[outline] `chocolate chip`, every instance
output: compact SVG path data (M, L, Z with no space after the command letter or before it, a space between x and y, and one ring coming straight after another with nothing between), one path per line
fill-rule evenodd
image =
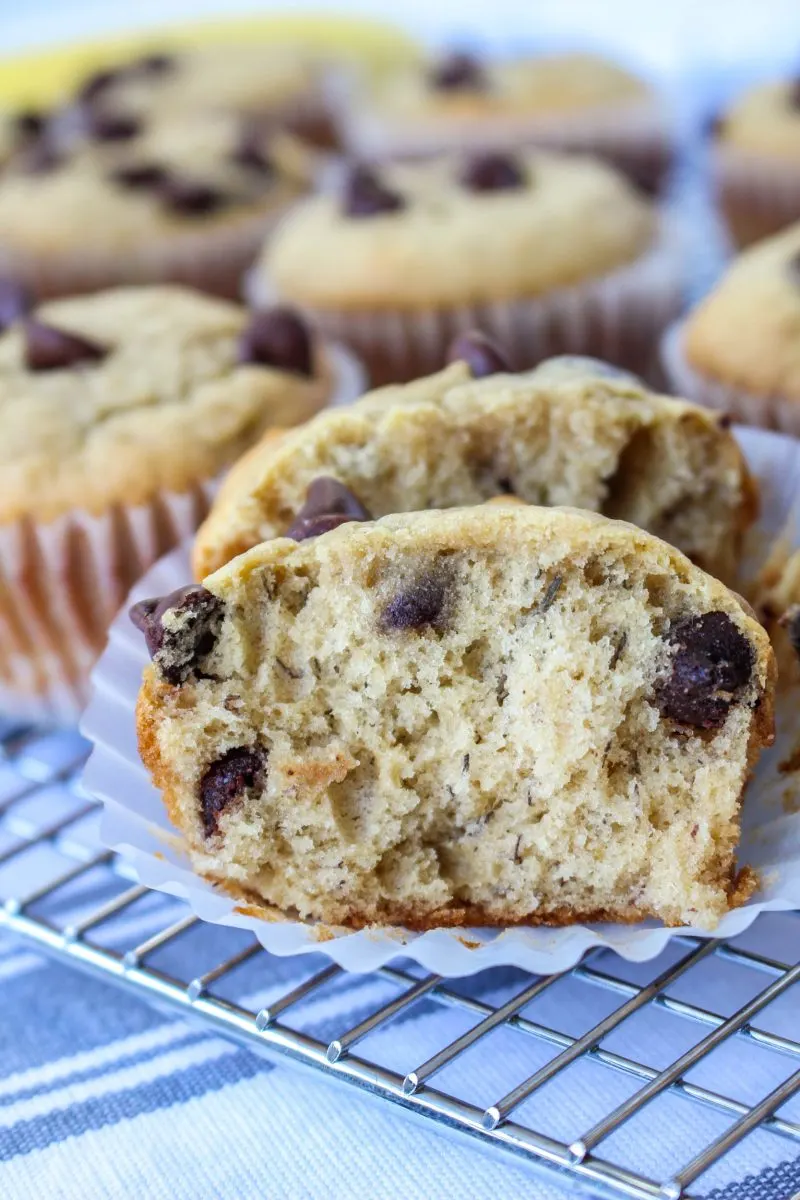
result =
M77 98L80 104L92 104L113 85L117 83L125 73L123 69L106 69L90 75L84 82L78 91Z
M363 217L384 214L401 210L406 206L402 196L385 186L374 171L367 166L361 165L353 168L347 176L344 187L342 207L346 216Z
M16 113L13 119L13 126L16 137L21 143L28 143L42 137L45 133L47 126L47 118L45 114L37 110L27 110Z
M300 541L319 536L348 521L368 521L373 518L355 494L343 484L332 477L323 476L314 480L308 488L305 503L284 536Z
M27 318L24 323L25 353L25 362L28 369L35 372L69 368L83 362L95 362L103 359L108 352L107 348L87 338L62 330L33 318Z
M198 181L167 175L158 188L159 196L167 209L177 214L191 216L206 215L217 211L228 203L228 197L217 187Z
M206 656L213 650L219 634L224 612L223 601L200 585L188 585L165 596L141 601L131 607L128 614L134 625L144 633L148 651L166 682L174 686L183 684Z
M243 364L256 364L270 367L307 377L313 377L313 352L312 341L308 327L298 314L288 308L275 307L254 312L250 322L241 335L238 351L238 361Z
M247 791L262 787L266 776L267 752L256 747L238 747L228 751L224 756L211 764L202 776L199 790L200 810L205 836L211 838L217 831L220 816L234 804L244 798Z
M94 139L98 141L126 141L137 137L142 131L142 122L137 118L129 114L108 112L97 109L91 111L86 123L87 133Z
M399 630L413 630L437 623L442 614L446 597L445 583L441 576L430 574L423 574L407 587L397 592L384 608L381 615L381 625L384 629Z
M111 172L109 176L112 182L125 189L139 191L155 190L161 188L167 178L167 171L161 166L155 163L144 162L120 167Z
M64 156L53 144L46 134L25 146L15 157L14 161L22 173L36 175L49 173L59 168L64 161Z
M500 373L508 373L513 369L495 343L479 331L472 331L455 338L448 349L447 363L462 361L467 364L473 377L477 379Z
M30 309L32 304L32 297L22 285L11 279L0 279L0 333L5 329L27 313Z
M704 729L715 729L723 725L736 693L749 683L752 673L754 656L752 646L724 612L714 611L698 616L685 618L672 625L667 640L673 651L670 674L658 687L656 701L662 715L681 723Z
M172 72L176 66L176 59L168 53L153 53L143 56L131 64L130 70L134 72L149 75L163 75Z
M454 52L443 58L431 68L429 75L430 84L434 89L447 91L454 90L481 91L487 87L487 78L479 60L472 55L462 52Z
M472 157L467 162L460 175L460 182L467 189L478 192L515 189L525 186L528 181L525 173L517 161L510 155L498 152L491 152Z
M231 154L231 160L237 165L262 176L274 176L276 167L262 145L259 137L249 132L245 132L240 141Z

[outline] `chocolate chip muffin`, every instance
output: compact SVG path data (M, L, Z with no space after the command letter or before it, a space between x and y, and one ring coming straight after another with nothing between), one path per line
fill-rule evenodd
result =
M288 134L261 134L236 117L220 114L121 126L115 117L95 127L92 141L78 143L68 152L49 128L13 157L0 178L0 273L28 285L40 297L91 291L121 283L184 282L227 297L238 296L242 272L276 219L313 184L313 156Z
M145 632L155 662L146 672L138 706L139 749L199 872L245 898L279 907L284 913L354 927L386 922L421 929L444 925L564 924L577 921L658 919L710 927L748 891L734 864L742 792L752 765L772 736L773 657L767 635L734 594L668 545L633 526L584 512L503 504L387 517L310 531L260 544L189 590L138 605L133 615Z
M0 337L0 634L0 702L16 714L74 716L85 696L87 672L104 641L108 623L137 576L167 550L192 533L207 510L217 475L268 428L306 419L331 398L353 398L359 388L348 360L316 339L297 316L283 309L252 315L235 305L176 287L128 288L55 302L26 313L26 298L7 286L0 294L0 315L11 321Z
M671 136L664 106L644 82L607 60L580 53L494 61L452 50L429 60L358 78L342 91L340 102L344 140L352 154L373 159L421 156L446 150L515 149L525 144L601 155L649 190L657 190L672 159Z
M519 151L349 170L336 191L306 199L295 208L268 242L249 281L254 299L279 298L306 310L326 330L352 344L367 363L374 384L412 379L437 369L453 335L475 326L506 341L517 365L524 368L559 350L599 355L635 369L650 366L655 333L677 309L677 277L656 211L617 172L594 160Z
M756 513L755 489L736 442L717 415L690 404L650 392L635 378L588 359L555 359L528 373L511 374L497 350L481 339L466 338L452 349L458 361L432 377L374 392L346 410L323 413L297 429L257 445L232 470L198 534L193 555L198 579L258 542L284 534L296 518L312 481L319 476L334 478L353 492L373 515L475 504L505 493L536 505L573 505L633 521L676 545L704 568L730 581L734 577L743 534Z
M222 113L286 122L313 133L315 125L330 129L327 103L323 96L323 68L307 53L291 45L249 45L217 43L212 45L154 50L94 72L82 81L72 105L70 126L73 133L92 131L113 121L121 127L123 122L142 125L179 118Z
M664 339L663 361L672 384L699 402L727 412L745 423L778 429L800 437L800 361L797 350L800 321L800 223L744 252L734 262L713 291Z
M777 232L800 218L800 81L796 78L769 82L752 88L739 98L729 111L713 122L712 160L721 207L737 245L745 246Z

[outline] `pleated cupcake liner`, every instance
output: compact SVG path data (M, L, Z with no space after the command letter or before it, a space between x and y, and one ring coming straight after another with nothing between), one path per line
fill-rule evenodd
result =
M89 672L104 645L109 626L135 581L168 551L191 537L206 515L221 478L197 481L183 491L159 490L143 505L115 504L97 515L78 509L45 523L28 516L0 526L0 712L32 721L75 722L87 701ZM342 347L326 346L334 381L328 404L350 403L364 391L367 381L360 364ZM181 583L191 581L191 572Z
M689 363L685 351L685 322L681 321L673 324L664 334L661 345L661 362L671 391L694 402L725 413L742 424L779 431L800 438L800 402L777 394L758 395L704 375Z
M587 355L607 360L653 381L660 335L681 310L683 295L681 239L677 230L666 223L652 247L639 258L603 275L535 297L413 310L336 310L297 303L292 296L285 296L260 267L253 268L245 278L245 297L253 306L284 301L300 307L327 337L348 344L367 366L373 385L411 380L441 369L450 343L458 334L476 328L500 342L515 368L523 371L556 354Z
M712 153L712 178L717 197L734 242L741 248L771 235L800 219L800 165L744 152L721 144L715 147Z

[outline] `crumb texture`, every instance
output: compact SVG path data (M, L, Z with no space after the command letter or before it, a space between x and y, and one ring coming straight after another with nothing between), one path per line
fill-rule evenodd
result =
M352 925L393 922L420 928L448 924L567 921L600 916L626 921L652 914L672 924L714 925L732 902L740 799L750 765L771 735L772 653L765 633L730 591L664 543L626 524L582 512L511 504L400 516L345 526L296 544L284 538L260 545L204 581L225 611L214 646L199 645L187 682L172 687L153 666L147 673L139 704L140 747L176 823L186 834L197 869L227 886L302 917ZM180 625L178 613L169 626L174 640Z

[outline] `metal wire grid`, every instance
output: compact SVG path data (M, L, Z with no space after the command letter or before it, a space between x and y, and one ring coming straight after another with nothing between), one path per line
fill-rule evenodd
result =
M511 1152L531 1165L548 1166L589 1194L645 1200L673 1200L687 1196L700 1176L755 1128L800 1143L800 1124L777 1114L782 1105L800 1090L800 1043L753 1024L758 1014L800 980L800 963L793 966L723 942L682 939L681 957L644 987L592 966L592 956L566 975L590 987L616 993L623 1002L576 1039L521 1014L523 1009L553 986L560 976L533 978L500 1007L460 992L435 975L417 976L410 970L390 966L376 973L397 991L392 999L328 1041L291 1028L285 1019L292 1009L334 985L355 986L357 981L332 964L317 971L261 1008L219 995L221 985L245 964L259 958L265 978L276 962L255 940L223 956L201 974L168 971L152 964L161 949L174 944L200 923L184 911L139 943L112 947L102 944L102 929L154 895L131 880L124 862L109 852L73 838L73 831L97 808L76 783L87 750L76 736L0 728L0 826L7 844L0 852L0 924L64 961L105 978L143 999L199 1018L209 1028L267 1057L288 1059L355 1086L491 1147ZM666 1181L652 1180L603 1156L603 1142L654 1098L668 1092L730 1118L729 1127ZM579 1059L589 1059L612 1072L634 1078L641 1086L568 1145L523 1124L518 1109L540 1088ZM554 1057L486 1109L436 1088L436 1075L500 1026L555 1049ZM360 1042L425 998L442 1007L466 1011L477 1023L404 1075L354 1053ZM799 1065L783 1082L752 1107L683 1077L728 1038L740 1038L793 1060ZM623 1021L651 1005L706 1028L705 1036L662 1071L603 1047L603 1042ZM715 956L768 977L767 985L728 1018L669 995L675 984L696 965ZM71 885L101 868L116 893L69 923L59 915L59 898ZM21 894L4 895L1 871L24 855L43 847L56 851L60 862ZM55 788L72 801L68 812L39 826L21 816L26 800Z

